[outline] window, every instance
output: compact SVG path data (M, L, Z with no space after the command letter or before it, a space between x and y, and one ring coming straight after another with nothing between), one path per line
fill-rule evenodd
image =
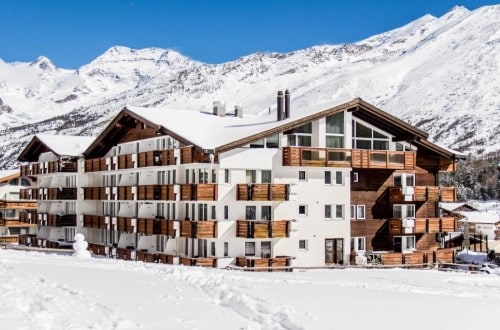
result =
M185 220L189 220L189 203L186 203L185 206Z
M333 205L325 205L324 211L325 219L332 220L342 220L344 217L344 206L340 204L335 204Z
M245 256L255 256L255 242L245 242Z
M229 216L229 209L228 205L225 205L224 208L224 219L227 220L228 220Z
M212 177L211 183L216 183L217 181L217 176L216 172L217 174L216 170L213 169L212 172L211 178Z
M246 220L256 220L256 206L246 206Z
M228 257L229 255L229 253L228 242L224 242L224 257Z
M299 240L299 250L307 250L307 240L301 239L303 240Z
M261 206L261 219L264 220L271 220L271 206Z
M272 181L272 175L271 170L262 170L261 173L261 183L271 183Z
M366 218L365 212L366 208L366 206L364 205L351 205L350 208L350 218L353 219L359 219L361 220Z
M328 185L332 184L337 185L342 185L343 183L343 175L342 171L325 171L324 182L324 183Z
M264 139L259 139L261 140L254 141L250 143L250 148L264 148L265 143Z
M299 171L299 176L298 174L299 181L306 181L306 171Z
M389 137L374 130L356 121L353 121L353 139L352 144L354 149L362 149L385 150L389 150Z
M261 244L261 258L271 258L271 241L262 241Z
M393 217L396 218L415 218L415 205L413 204L396 204L394 205L393 206Z
M216 207L217 206L213 205L211 207L211 219L215 220L217 219L216 216Z
M309 123L294 129L292 134L288 135L288 145L291 146L300 146L309 147L311 146L312 134L312 125L313 124Z
M393 239L393 247L395 252L400 252L412 250L415 250L415 236L395 236Z
M210 245L210 250L211 256L216 256L216 244L215 242L211 242Z
M396 173L398 174L394 174L394 186L400 187L401 186L411 186L409 187L415 186L415 174L413 173Z
M225 169L224 172L224 183L230 183L230 173L229 169Z
M353 182L359 182L359 176L357 172L353 172Z
M256 183L256 171L254 170L246 170L246 182L247 184Z
M366 241L365 237L352 237L351 240L351 250L358 251L365 251L366 249Z
M305 216L306 214L307 216L307 205L299 205L299 215Z
M208 172L206 170L200 169L198 171L198 177L199 183L208 183ZM194 175L193 176L194 178ZM194 181L193 182L194 184Z
M344 111L336 114L326 117L326 148L344 148Z
M266 138L266 148L279 148L279 135L277 134Z
M189 169L186 169L185 172L186 172L185 175L186 176L185 180L186 184L187 184L191 183L189 181Z

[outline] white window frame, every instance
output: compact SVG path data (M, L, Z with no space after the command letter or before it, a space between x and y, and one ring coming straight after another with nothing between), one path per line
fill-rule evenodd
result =
M393 239L393 245L396 238L401 238L401 251L415 251L416 249L416 239L414 235L409 235L411 236L394 236ZM408 245L409 241L412 241L412 245L410 248Z
M329 185L342 186L344 183L344 179L343 172L341 171L325 171L324 176L324 183L325 185ZM331 173L328 175L330 175L329 182L327 182L327 173ZM340 176L340 182L339 184L338 179Z
M397 186L396 183L396 178L400 178L401 180L401 185L398 185L401 187L407 187L405 186L413 187L415 186L415 182L416 178L415 177L415 173L395 173L393 177L393 182L394 186ZM413 183L412 185L408 185L407 182L409 178L412 178Z
M353 250L357 252L365 252L366 250L366 237L351 237L351 250ZM363 247L363 249L359 249L359 243L361 240Z
M337 221L346 219L345 218L345 205L341 204L326 204L324 210L324 216L325 220L332 220ZM327 217L326 214L326 210L329 206L330 210L330 217ZM337 217L337 213L339 209L340 208L342 214L341 217Z
M298 173L298 180L302 182L308 181L307 180L307 172L303 170L300 170ZM304 177L302 180L301 175L303 172Z
M306 239L299 239L298 244L299 242L298 250L301 251L307 251L308 249L308 240ZM301 247L301 242L305 243L304 244L304 247Z
M415 204L394 204L393 207L393 218L410 219L414 219L416 215L416 211ZM396 209L397 209L400 208L401 217L397 216Z
M307 216L308 212L308 208L307 204L300 204L298 208L298 212L299 216ZM302 214L301 211L301 207L304 207L304 211Z

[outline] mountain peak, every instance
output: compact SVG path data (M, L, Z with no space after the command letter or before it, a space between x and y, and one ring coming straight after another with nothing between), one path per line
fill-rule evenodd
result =
M42 70L45 71L55 71L56 69L55 65L46 57L44 56L39 56L36 60L29 64L29 66L33 67L37 67Z

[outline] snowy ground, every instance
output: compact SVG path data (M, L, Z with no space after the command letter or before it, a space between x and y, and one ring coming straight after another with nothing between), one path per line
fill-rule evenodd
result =
M483 274L449 273L432 270L364 270L358 269L322 270L288 273L256 273L152 264L105 259L80 260L70 256L44 254L35 252L0 250L0 317L2 329L280 329L357 329L370 326L375 329L418 329L429 328L446 329L475 327L496 328L500 303L500 276Z

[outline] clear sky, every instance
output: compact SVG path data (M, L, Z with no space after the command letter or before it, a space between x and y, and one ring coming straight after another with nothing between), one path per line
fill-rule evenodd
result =
M174 49L193 59L209 63L222 63L259 51L287 52L316 45L350 43L401 26L428 13L434 16L441 16L455 5L461 5L472 10L484 5L496 4L495 1L477 0L315 0L128 0L0 0L0 58L7 62L20 61L27 62L32 61L40 55L50 58L56 66L66 68L77 68L91 61L111 47L117 45L135 48L157 47Z

